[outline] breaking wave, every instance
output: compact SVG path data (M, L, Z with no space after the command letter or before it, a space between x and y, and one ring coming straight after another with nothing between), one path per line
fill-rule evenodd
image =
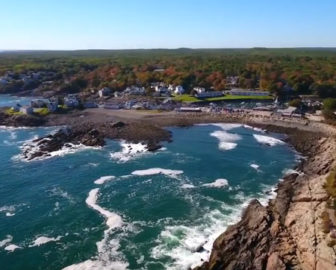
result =
M120 146L121 144L121 151L117 152L110 153L110 157L114 160L116 160L121 163L124 163L136 158L137 158L148 152L148 147L146 144L142 143L128 143L125 141L121 141Z
M285 144L284 142L278 139L268 136L263 135L253 134L253 136L257 141L259 143L264 144L270 146L280 145Z
M184 173L183 172L182 170L174 170L158 168L152 168L148 169L142 170L137 170L132 172L132 175L141 176L145 176L161 174L171 177L175 178L179 175Z

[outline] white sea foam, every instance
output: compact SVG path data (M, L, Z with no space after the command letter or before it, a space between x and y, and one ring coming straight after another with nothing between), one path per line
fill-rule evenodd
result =
M98 167L99 165L99 163L91 163L93 162L89 163L86 165L93 167Z
M5 130L3 131L12 130L19 130L34 129L31 127L22 127L8 126L0 125L0 130Z
M11 235L7 235L5 239L0 241L0 248L1 248L5 246L13 240L13 237Z
M75 201L75 200L68 192L64 190L59 187L55 187L50 190L50 192L51 196L60 197L61 197L67 200L71 203L74 203Z
M22 248L14 244L11 244L5 247L6 252L7 251L12 252L16 250L16 249L20 249Z
M122 218L118 215L105 209L101 207L96 203L97 201L98 196L99 188L95 188L89 192L89 195L86 200L87 205L88 205L93 209L100 213L101 215L105 217L107 221L106 222L107 226L111 229L118 228L116 227L121 227L123 223Z
M227 226L237 223L241 217L242 210L247 207L254 196L247 196L242 192L238 192L234 197L236 204L230 205L223 203L216 209L210 211L198 220L194 226L176 225L170 226L166 226L156 241L157 245L151 250L151 254L154 259L165 259L167 256L171 258L173 262L165 265L165 269L170 270L190 269L198 266L209 259L214 241L216 240L221 233L226 230ZM259 200L262 205L266 205L270 199L275 198L275 187L264 185L261 192L255 196ZM212 201L214 200L209 197L205 197ZM221 208L224 212L220 211Z
M242 124L234 123L207 123L209 124L205 123L207 124L197 124L200 126L208 126L210 125L218 127L225 131L227 131L237 128L242 127Z
M10 134L10 139L13 140L17 139L17 135L15 131L11 131Z
M297 170L291 169L285 169L281 172L286 176L286 175L295 174L303 175L304 173Z
M238 221L240 217L241 208L238 205L236 208L232 207L232 211L230 215L223 214L218 210L213 210L207 213L197 222L199 224L192 226L178 225L170 226L166 226L156 241L157 245L151 250L151 256L155 259L165 259L167 256L171 258L173 262L165 265L165 269L174 270L189 269L198 266L203 262L209 259L213 243L218 236L226 229L228 225L232 224Z
M276 138L275 138L268 136L256 134L253 134L253 136L259 143L267 145L272 146L278 145L285 144L284 142Z
M16 205L12 205L6 206L7 205L0 207L0 212L8 212L6 211L14 212L16 208Z
M196 187L192 184L183 184L181 187L181 188L186 189L192 189Z
M6 213L5 215L9 217L15 215L15 211L19 208L25 205L26 204L23 203L19 204L9 205L1 206L0 209L0 213L4 212Z
M241 136L237 134L234 134L223 131L215 131L210 134L210 135L220 140L221 141L237 141L241 139Z
M115 179L115 176L103 176L93 182L96 183L94 184L101 185L107 182Z
M106 218L106 222L108 229L104 231L104 236L102 240L96 243L98 251L98 255L96 259L90 259L80 263L71 265L62 269L64 270L126 270L129 264L124 261L122 257L118 251L120 246L119 239L109 239L109 235L111 231L123 225L121 217L116 214L102 208L96 203L98 195L99 187L90 191L88 196L86 202L90 207L97 211Z
M230 150L234 149L237 145L235 142L241 139L241 135L229 133L225 131L215 131L210 134L210 135L218 139L219 141L219 149L224 150Z
M258 164L250 164L250 167L258 171L260 167Z
M203 184L202 186L207 187L213 187L217 188L226 187L229 185L228 180L224 179L218 179L214 181L215 182Z
M63 270L126 270L128 267L128 263L122 261L108 262L101 261L97 260L89 260L63 268Z
M260 193L259 194L260 196L258 200L263 206L267 206L270 200L275 198L277 193L276 192L276 188L275 186L263 185L263 191Z
M20 148L22 152L26 152L27 153L27 157L23 156L23 154L16 155L12 157L12 160L27 161L44 160L49 159L55 157L62 157L69 154L73 154L81 151L88 150L97 150L102 148L100 147L86 146L82 144L79 144L67 143L60 149L55 151L49 152L44 153L44 155L33 158L32 157L38 152L40 152L40 148L38 144L38 142L35 142L36 138L32 138L34 139L27 140ZM49 140L49 138L44 138L44 140Z
M43 245L50 242L55 242L59 241L62 237L63 236L51 237L41 236L37 238L36 238L33 243L34 244L29 245L29 247L34 247Z
M141 176L145 176L161 174L171 177L175 178L179 175L184 173L183 172L182 170L174 170L158 168L152 168L148 169L142 170L137 170L132 172L132 175Z
M128 161L139 157L148 152L148 147L146 144L142 143L128 143L124 141L121 141L120 144L122 148L121 151L117 152L110 153L111 158L118 161L119 162L123 163Z
M260 133L264 133L267 132L263 129L247 125L243 125L243 127L247 129L251 129L255 131L262 132Z

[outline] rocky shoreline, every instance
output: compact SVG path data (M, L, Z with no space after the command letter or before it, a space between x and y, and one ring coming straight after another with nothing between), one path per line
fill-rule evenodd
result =
M289 269L312 270L329 270L336 269L336 251L334 247L329 246L326 236L322 229L322 221L321 216L326 207L328 195L323 186L327 175L335 166L336 143L334 137L326 137L320 134L303 132L299 130L272 126L263 126L272 131L285 132L288 136L288 141L300 152L305 155L306 159L302 161L298 169L301 173L293 173L285 177L278 185L276 198L270 201L269 205L265 207L254 199L244 211L240 222L227 228L225 232L217 238L213 245L213 249L209 261L193 270L285 270Z
M194 270L220 270L224 269L233 270L285 270L290 269L313 270L336 269L336 251L333 247L329 247L326 237L321 228L321 215L326 208L328 196L323 186L326 177L336 164L336 148L335 129L323 123L314 123L310 124L281 121L271 121L271 119L253 119L242 116L224 117L205 115L198 116L192 115L171 115L167 116L155 115L147 117L130 119L122 115L115 115L87 114L80 112L69 115L59 116L29 122L29 118L9 117L0 116L0 125L23 126L37 126L66 125L71 127L53 134L33 141L33 146L38 145L40 150L31 155L32 151L28 147L24 153L27 159L32 159L47 155L49 151L56 151L69 144L74 145L101 146L105 144L105 138L125 140L134 143L146 143L150 152L159 149L161 141L171 141L171 134L163 127L172 126L189 126L196 123L223 122L237 122L263 128L267 131L288 134L287 142L306 157L297 169L301 172L285 176L283 181L278 184L276 197L265 207L255 200L245 209L240 222L228 228L214 243L209 261Z
M22 158L27 161L49 157L55 152L66 149L74 149L81 146L92 147L101 147L105 145L105 138L125 140L131 143L141 143L145 144L148 151L155 151L161 148L161 141L171 141L171 134L169 131L151 126L146 126L134 124L128 124L121 122L116 122L114 123L106 123L98 126L88 123L85 125L77 125L70 127L61 128L56 133L35 139L23 145L22 150Z

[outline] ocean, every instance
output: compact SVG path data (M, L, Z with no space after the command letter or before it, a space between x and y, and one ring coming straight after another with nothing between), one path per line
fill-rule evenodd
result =
M0 128L0 264L2 270L56 269L104 269L140 269L149 270L172 269L181 270L196 266L209 257L213 242L229 225L238 221L242 210L252 198L258 198L264 205L274 194L274 187L284 174L298 163L298 155L290 146L283 142L284 135L266 133L261 130L237 124L207 124L184 128L169 128L173 134L173 142L164 144L162 149L154 153L148 152L143 144L132 144L122 141L108 141L105 147L58 151L51 158L29 162L22 159L20 149L24 143L37 137L57 130L57 128Z

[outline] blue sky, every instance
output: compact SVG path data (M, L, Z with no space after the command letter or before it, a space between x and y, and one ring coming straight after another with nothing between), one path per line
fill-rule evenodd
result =
M336 0L20 0L0 0L0 49L99 49L154 48L177 48L181 47L200 48L271 47L336 47Z

